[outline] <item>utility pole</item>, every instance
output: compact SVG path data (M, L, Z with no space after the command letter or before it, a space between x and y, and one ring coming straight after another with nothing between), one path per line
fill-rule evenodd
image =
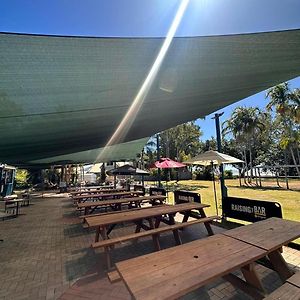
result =
M161 160L160 159L160 148L159 139L159 135L157 132L156 137L157 153L157 161ZM161 170L162 169L158 168L158 187L161 187Z
M221 139L220 126L219 118L225 113L223 112L221 113L215 113L215 116L211 118L214 119L215 119L216 133L217 144L217 148L218 152L222 153ZM224 177L224 173L223 164L220 164L219 168L220 170L220 178L221 192L222 202L226 196L227 198L227 189L225 185Z

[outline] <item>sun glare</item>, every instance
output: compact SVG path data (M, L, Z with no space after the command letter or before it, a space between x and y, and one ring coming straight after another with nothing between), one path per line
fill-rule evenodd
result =
M186 9L190 0L182 0L165 39L159 52L149 72L137 94L128 110L120 123L114 133L98 156L96 161L101 161L101 158L105 156L107 150L108 152L108 147L115 144L122 143L133 123L148 93L157 74L167 52L172 41Z

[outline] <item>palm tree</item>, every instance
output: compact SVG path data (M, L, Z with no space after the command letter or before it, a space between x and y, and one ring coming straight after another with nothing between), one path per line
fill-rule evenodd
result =
M279 121L283 126L283 131L281 135L280 143L281 147L285 150L289 150L291 154L293 162L297 171L299 177L300 176L300 172L296 159L295 154L293 149L295 148L297 152L299 158L299 136L297 127L295 131L295 125L300 123L300 90L298 89L291 91L287 82L285 82L274 87L269 90L266 95L270 100L267 106L267 110L273 110L274 107Z
M250 183L253 177L253 157L252 148L254 143L255 137L258 132L263 130L265 126L263 121L265 114L257 107L237 107L233 112L230 119L223 123L223 134L232 133L238 144L243 145L243 155L246 167L248 166L247 161L247 149L249 152L249 159L250 179Z

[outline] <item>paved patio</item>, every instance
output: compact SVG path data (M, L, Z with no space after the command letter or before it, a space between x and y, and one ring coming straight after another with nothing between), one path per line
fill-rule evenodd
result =
M130 295L122 282L111 284L106 277L104 256L101 250L94 252L89 247L94 238L94 232L83 228L76 214L75 209L69 198L64 195L51 193L37 196L29 207L21 207L21 216L0 222L0 239L4 240L0 245L0 299L59 299L63 300L70 299L130 299ZM199 299L250 299L244 293L236 289L227 282L220 280L185 296L184 300ZM113 252L113 260L117 261L152 252L153 247L151 238L134 243L125 243L116 248ZM257 266L265 287L269 292L277 288L281 283L276 273L261 266ZM204 226L196 225L185 230L182 241L186 242L206 236ZM300 251L285 247L283 255L293 268L300 269ZM162 244L164 248L174 245L173 234L163 235ZM117 229L112 232L112 236L133 229L126 226ZM224 229L214 227L215 232L219 232Z

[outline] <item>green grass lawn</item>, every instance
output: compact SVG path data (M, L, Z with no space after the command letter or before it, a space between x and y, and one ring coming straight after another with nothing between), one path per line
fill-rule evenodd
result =
M239 180L226 180L225 183L228 190L228 196L233 196L261 200L266 200L279 202L281 204L283 213L283 218L298 221L300 221L300 190L288 190L271 188L263 187L265 188L239 186ZM179 181L177 185L175 181L168 182L168 190L180 189L192 191L199 193L201 195L202 203L210 204L210 207L205 209L207 215L215 215L216 212L214 200L213 183L210 181L186 180L184 181ZM221 212L221 202L220 183L216 182L217 197L218 199L219 215ZM173 193L169 193L169 203L174 203ZM300 238L296 242L300 244ZM165 182L162 183L165 187Z

